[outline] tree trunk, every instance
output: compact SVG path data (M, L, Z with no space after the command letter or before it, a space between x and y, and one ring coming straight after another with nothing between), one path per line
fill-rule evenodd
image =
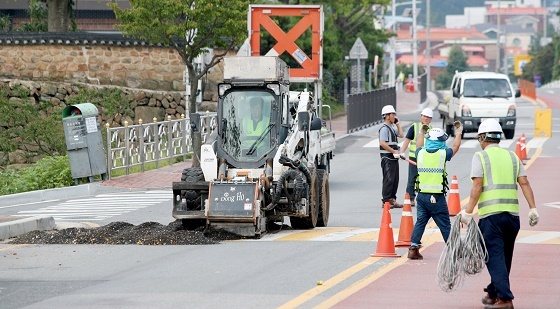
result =
M69 0L47 0L48 14L48 32L67 32L69 29L70 21L70 17Z

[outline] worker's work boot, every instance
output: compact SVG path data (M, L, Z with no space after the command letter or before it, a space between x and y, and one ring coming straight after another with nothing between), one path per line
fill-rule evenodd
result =
M493 297L491 297L489 293L488 293L482 298L482 302L485 306L486 305L494 304L497 300L497 296ZM488 292L488 291L485 287L484 290L486 292Z
M419 252L419 247L410 247L408 253L408 259L417 260L422 260L423 258L423 257Z
M493 304L489 304L485 305L484 309L502 309L506 308L509 309L513 309L514 307L512 301L513 300L503 300L499 298L496 298L496 300Z
M398 203L395 199L391 198L393 199L389 199L389 202L391 206L391 209L396 208L403 208L403 205Z

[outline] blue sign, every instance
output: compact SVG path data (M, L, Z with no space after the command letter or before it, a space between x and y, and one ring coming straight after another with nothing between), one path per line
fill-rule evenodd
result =
M433 66L436 67L446 67L448 65L446 61L436 61Z

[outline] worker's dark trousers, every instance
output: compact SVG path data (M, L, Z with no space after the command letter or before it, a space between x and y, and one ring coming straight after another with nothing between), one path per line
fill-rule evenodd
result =
M396 195L398 187L399 179L399 164L398 160L390 158L385 157L381 157L381 164L383 181L382 192L382 201L385 202L389 201L390 198L396 199Z
M514 298L513 294L510 289L509 275L511 267L515 240L520 228L520 224L519 217L506 212L503 212L479 219L479 226L485 242L488 253L488 261L486 265L491 278L491 282L487 287L488 292L491 297L498 297L504 300L509 300Z
M415 181L418 174L417 166L412 164L408 164L408 179L406 191L411 199L414 199L416 195L415 190L414 192ZM414 157L409 157L409 159L415 162L418 160Z

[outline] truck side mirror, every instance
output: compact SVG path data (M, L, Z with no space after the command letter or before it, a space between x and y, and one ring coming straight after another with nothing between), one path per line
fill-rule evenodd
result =
M515 96L515 98L519 98L521 95L520 89L516 89Z
M454 97L458 98L459 96L459 91L456 87L454 90L453 88L453 97Z
M309 129L309 113L304 111L305 112L299 112L298 115L298 127L299 131L305 131Z
M316 118L311 121L311 126L310 130L313 131L320 130L322 125L322 121L321 118Z

